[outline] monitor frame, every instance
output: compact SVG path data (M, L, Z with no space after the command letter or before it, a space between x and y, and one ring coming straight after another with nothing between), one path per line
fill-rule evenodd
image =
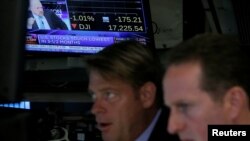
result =
M26 20L22 20L27 18L27 14L28 0L10 0L12 1L6 0L1 1L0 16L2 20L0 23L0 34L2 35L0 39L0 67L1 65L0 74L0 103L8 102L19 101L23 98L22 79L24 70L25 56L25 46Z

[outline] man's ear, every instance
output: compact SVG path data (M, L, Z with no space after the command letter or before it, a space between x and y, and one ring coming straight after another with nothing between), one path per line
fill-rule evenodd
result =
M154 104L156 97L156 93L157 89L155 84L151 82L146 82L140 89L140 99L142 103L142 106L145 108L149 108Z
M224 99L225 106L227 111L226 110L229 120L233 121L237 120L237 119L241 113L244 108L248 108L247 97L246 91L241 87L237 86L234 86L227 91L225 96Z

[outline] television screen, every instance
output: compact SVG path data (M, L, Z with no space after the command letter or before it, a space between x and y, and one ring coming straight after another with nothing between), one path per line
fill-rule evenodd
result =
M154 47L154 41L153 37L149 1L147 0L116 0L112 1L108 0L100 0L98 1L90 0L30 0L30 3L27 26L28 31L26 38L26 49L28 53L66 54L92 54L101 50L105 47L116 42L133 39L149 46Z

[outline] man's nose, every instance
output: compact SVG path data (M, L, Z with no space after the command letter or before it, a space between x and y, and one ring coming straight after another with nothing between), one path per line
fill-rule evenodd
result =
M95 99L95 101L94 101L91 109L91 113L95 115L97 115L98 114L106 111L103 103L102 99Z
M167 129L169 133L173 134L177 134L185 128L185 124L184 121L181 116L176 113L172 112L170 112L170 116L169 116Z

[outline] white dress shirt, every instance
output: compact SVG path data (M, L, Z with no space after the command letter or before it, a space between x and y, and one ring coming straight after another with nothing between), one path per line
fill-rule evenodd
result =
M39 16L35 14L33 14L34 17L39 29L51 29L45 17L46 16Z

